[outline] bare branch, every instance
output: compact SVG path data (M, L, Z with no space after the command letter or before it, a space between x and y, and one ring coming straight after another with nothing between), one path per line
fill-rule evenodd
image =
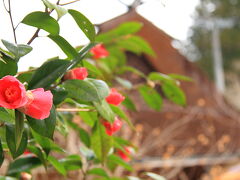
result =
M75 0L73 1L61 4L59 3L60 6L64 6L67 5L78 2L79 1L81 0Z

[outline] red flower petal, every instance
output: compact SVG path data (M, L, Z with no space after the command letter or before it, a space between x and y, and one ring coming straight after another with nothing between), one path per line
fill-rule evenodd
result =
M27 99L26 92L24 85L18 80L13 76L9 76L6 76L1 79L0 80L0 106L3 107L10 109L15 109L25 105L27 103Z
M110 90L110 94L106 97L106 101L110 104L112 104L117 106L126 98L118 92L117 91L117 90L113 88Z
M108 56L109 54L109 53L102 44L99 44L95 46L89 51L93 54L93 58L96 59L104 58Z
M76 79L83 80L88 76L88 72L86 68L85 67L81 67L79 68L75 68L69 71L65 74L64 79Z

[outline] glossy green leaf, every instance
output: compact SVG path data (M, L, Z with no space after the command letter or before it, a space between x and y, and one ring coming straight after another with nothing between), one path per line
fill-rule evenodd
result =
M94 41L95 37L95 29L93 25L84 15L77 11L72 9L68 10L68 11L71 16L72 16L79 27L88 38L90 41Z
M4 153L1 140L0 138L0 168L4 160Z
M13 125L7 124L6 127L6 135L7 139L6 137L7 144L12 156L14 159L21 155L23 153L27 146L27 141L28 139L26 130L24 130L22 135L21 142L20 141L19 145L17 149L17 143L15 137L15 126Z
M40 135L33 130L31 131L34 138L37 143L43 148L47 155L52 149L52 151L63 152L65 151L61 148L50 139L46 137Z
M99 102L94 102L94 105L101 116L106 120L110 122L114 122L115 116L115 115L109 105L104 99L103 101Z
M8 51L3 49L0 47L0 57L2 62L6 62L2 59L3 54L4 55L12 59L16 58L14 57L16 56L12 53Z
M81 101L91 102L92 101L99 101L105 98L109 93L109 89L107 85L104 81L100 80L97 80L88 78L89 79L81 80L69 80L65 82L64 83L63 85L68 92L68 96L74 99L77 99Z
M88 69L89 75L90 77L94 76L98 76L102 77L103 75L101 71L93 64L92 63L87 61L88 60L84 60L83 62L83 66Z
M7 173L7 175L11 175L10 176L15 174L23 172L27 172L32 169L36 167L41 165L41 161L38 158L30 156L25 157L19 158L11 163L10 163Z
M67 172L63 164L59 162L56 158L52 156L48 156L48 160L55 169L60 173L65 176L66 176Z
M16 178L11 177L9 176L0 176L0 180L19 180Z
M166 178L164 178L164 177L154 173L150 172L146 172L145 174L155 180L166 180Z
M176 81L171 77L165 74L160 73L156 72L153 72L149 74L148 77L149 80L158 81L160 81L162 83L167 82L176 83Z
M107 173L104 169L100 168L94 168L89 170L88 169L87 174L96 175L108 178L109 177Z
M35 119L29 116L26 116L29 124L32 129L36 132L43 136L47 137L51 139L53 138L53 134L55 129L56 123L56 112L54 107L52 107L49 117L45 119L41 120Z
M75 66L82 60L87 53L95 44L93 43L89 43L89 44L82 48L81 50L78 54L72 61L60 60L52 60L45 63L40 67L37 69L29 83L28 89L43 88L47 88L54 82L59 78L60 78L64 75L66 71Z
M18 62L14 60L7 56L3 55L2 58L5 62L0 61L0 78L1 78L7 75L15 75L17 72L18 68L17 63Z
M42 29L54 35L58 35L59 33L60 28L58 22L52 17L47 13L38 11L34 12L33 12L24 17L24 20L23 18L22 23L35 27Z
M54 4L50 2L47 0L42 0L43 2L46 6L47 7L51 10L55 9L57 13L58 17L58 20L68 12L66 9L56 4Z
M73 155L75 154L71 155L70 155L65 158L64 158L59 161L62 165L63 163L64 168L68 171L81 169L80 168L82 167L82 163L81 158L79 155Z
M142 86L138 89L140 94L143 98L144 100L152 109L159 110L161 109L163 101L162 98L158 92L154 89L145 85L143 86Z
M51 91L53 95L53 101L54 105L58 105L59 104L63 101L64 101L64 100L67 96L68 92L63 88L54 88L56 89L52 89Z
M47 166L46 155L45 154L39 147L35 146L30 146L30 144L27 148L30 152L34 153L41 161L45 168L46 170Z
M111 161L109 162L114 163L121 166L125 168L126 170L131 171L133 170L131 166L119 157L115 155L111 154L113 155L108 156L108 161Z
M28 45L20 44L16 44L18 45L9 42L5 40L2 40L2 42L9 51L14 55L16 59L18 59L23 56L31 52L32 51L32 47Z
M91 112L92 111L88 112L80 111L79 114L81 118L84 122L85 123L91 127L93 127L95 123L98 119L97 114L98 113L93 111Z
M128 89L131 89L133 85L132 84L129 80L118 77L116 77L115 80L122 86Z
M146 41L142 38L141 37L132 35L128 38L125 38L119 41L117 41L117 45L122 48L123 48L128 51L138 54L144 53L153 56L155 56L155 52L153 51L151 47L148 43L147 41Z
M194 80L192 78L187 76L176 74L169 74L167 75L174 79L186 81L192 82Z
M123 110L116 106L112 105L110 105L111 108L114 113L116 114L122 119L127 122L127 123L132 129L136 129L135 128L132 123L130 119L128 117Z
M146 77L146 75L137 69L133 67L129 66L125 66L120 69L120 73L122 74L126 72L131 72L145 79Z
M16 144L16 148L17 150L19 146L22 138L22 134L24 130L24 117L23 113L19 112L21 111L15 110L15 138Z
M120 37L123 36L135 33L141 29L142 25L141 23L137 22L127 22L120 25L116 28L110 31L103 33L99 34L96 38L96 42L97 41L105 43L108 43L112 41L112 40Z
M176 84L168 82L166 82L162 84L162 89L165 96L170 100L175 103L179 105L186 105L186 98L184 93Z
M31 81L29 82L28 89L42 88L46 88L48 87L55 81L59 78L63 76L63 75L67 70L67 69L70 64L70 62L65 60L53 60L45 63L40 67L39 67L33 75Z
M130 97L125 94L124 93L125 98L123 102L122 101L122 105L123 105L128 109L134 111L136 111L137 110L135 105L131 99L130 98Z
M78 54L76 50L70 45L68 41L67 41L62 37L59 35L50 35L52 34L48 35L48 37L56 43L62 50L70 60L77 56L78 56Z
M72 122L72 120L68 120L70 121L67 121L68 125L72 128L78 132L80 139L86 146L86 147L90 147L91 145L91 140L89 135L87 131L77 125L76 123Z
M14 118L11 114L7 113L9 112L7 111L2 107L0 107L0 122L4 122L7 123L5 122L9 123L13 123L15 119Z
M92 144L92 148L96 155L98 159L102 162L104 162L105 161L108 154L113 144L113 140L112 136L107 135L104 126L99 122L101 121L97 121L94 127L93 127L91 139Z

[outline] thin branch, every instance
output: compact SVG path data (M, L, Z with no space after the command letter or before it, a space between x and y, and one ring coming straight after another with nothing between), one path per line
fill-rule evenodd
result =
M27 44L30 45L34 39L38 37L38 34L40 30L39 27L35 32L30 40L29 40Z
M75 0L73 1L61 4L59 3L60 6L64 6L67 5L78 2L79 1L81 0Z
M9 15L10 20L13 33L15 43L17 44L16 32L15 29L14 25L13 20L11 9L11 0L8 0L8 10L5 3L5 0L3 0L4 7L6 11Z
M57 108L56 110L59 112L79 112L86 111L84 112L95 111L92 109L87 109L81 108L83 109L77 108Z

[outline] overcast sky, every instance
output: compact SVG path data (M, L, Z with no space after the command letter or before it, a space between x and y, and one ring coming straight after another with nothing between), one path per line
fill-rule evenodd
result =
M146 3L138 8L138 12L174 38L181 40L186 40L188 30L192 23L192 17L195 7L199 0L146 0ZM117 0L79 0L81 1L71 5L65 6L65 8L78 10L90 19L94 23L98 24L117 16L127 11L126 7ZM58 55L65 57L61 51L52 41L45 37L46 33L41 32L42 37L37 39L31 44L35 50L20 60L20 70L26 70L30 66L38 66L42 64L42 62L48 58ZM87 43L87 40L68 14L59 21L61 28L61 35L69 41L74 46L81 44ZM12 4L13 17L15 25L22 20L25 15L33 11L43 10L45 8L40 0L11 0ZM8 15L4 10L2 0L0 3L0 39L4 39L13 42L12 32ZM18 43L26 44L34 32L34 28L21 24L17 27L17 35ZM66 0L61 0L61 2L69 2ZM54 0L50 0L51 2L55 2ZM132 0L124 0L128 2Z

